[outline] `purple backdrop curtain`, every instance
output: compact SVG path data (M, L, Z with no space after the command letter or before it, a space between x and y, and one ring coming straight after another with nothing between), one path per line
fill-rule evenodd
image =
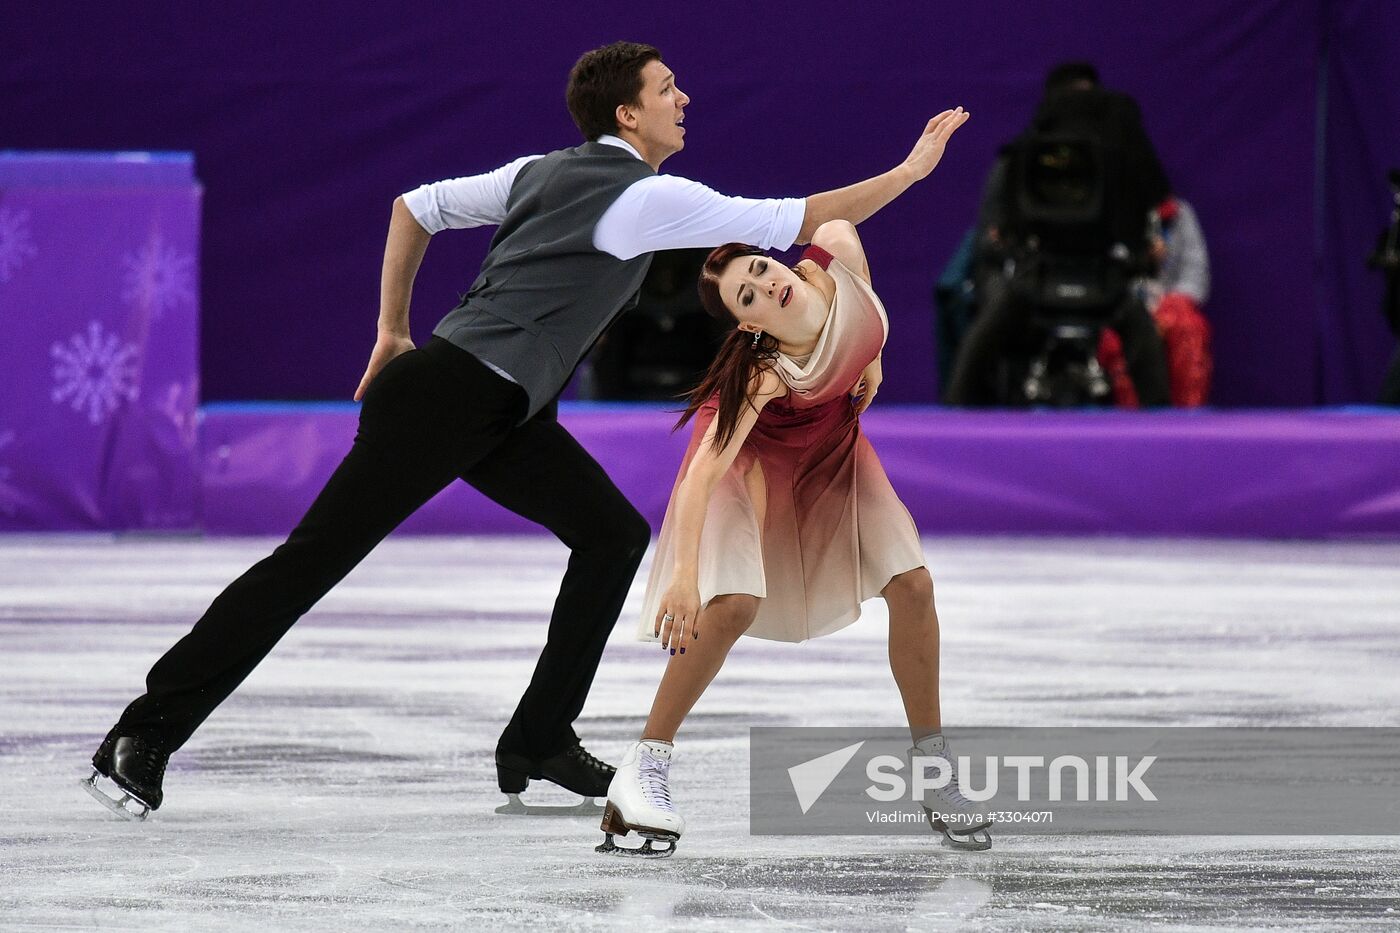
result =
M659 44L690 96L688 146L665 167L740 195L801 194L836 186L897 163L928 114L961 103L975 114L936 176L867 225L871 264L894 321L883 401L916 402L935 397L930 293L935 277L973 216L982 179L997 147L1028 119L1047 66L1069 57L1094 59L1109 84L1138 96L1176 188L1198 208L1214 259L1217 401L1230 405L1296 405L1369 399L1388 343L1378 326L1376 284L1357 264L1383 215L1380 168L1397 158L1395 5L1389 1L1255 0L1233 4L1039 0L974 4L905 1L867 7L813 1L780 13L723 1L685 12L648 4L301 5L263 1L237 4L34 5L8 15L0 37L0 145L14 148L193 149L206 185L202 358L209 399L346 398L356 385L371 342L382 244L391 198L420 182L493 167L518 154L572 144L577 138L561 101L564 76L580 50L627 35ZM438 237L420 277L414 329L425 333L469 281L489 237L482 231ZM1325 188L1317 187L1318 77L1327 74Z

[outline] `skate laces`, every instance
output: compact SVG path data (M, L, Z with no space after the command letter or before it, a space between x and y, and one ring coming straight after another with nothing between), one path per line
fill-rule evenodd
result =
M644 751L639 760L639 777L645 799L652 806L668 812L674 812L675 808L670 797L668 778L670 762Z
M955 765L951 758L945 758L950 778L948 784L940 790L944 797L956 806L963 808L972 808L972 803L962 793L958 781L958 777Z
M602 771L610 771L614 770L612 766L590 754L581 744L577 744L568 750L568 754L578 759L586 766L595 770Z
M949 777L948 783L937 791L942 798L955 807L970 809L974 807L973 803L964 796L960 790L956 765L954 759L946 753L924 756L940 759L946 763L945 767Z
M160 783L163 778L168 758L159 747L139 737L132 737L133 764L141 779L147 782Z

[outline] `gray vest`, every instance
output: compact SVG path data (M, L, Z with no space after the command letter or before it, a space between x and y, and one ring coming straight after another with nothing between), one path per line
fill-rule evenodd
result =
M437 326L433 333L508 374L523 387L529 398L528 419L551 402L560 392L583 357L620 312L635 298L652 259L650 252L625 261L596 249L592 242L595 227L609 206L633 183L654 173L650 166L620 147L590 141L576 148L555 151L522 167L513 184L504 216L478 277L460 303Z

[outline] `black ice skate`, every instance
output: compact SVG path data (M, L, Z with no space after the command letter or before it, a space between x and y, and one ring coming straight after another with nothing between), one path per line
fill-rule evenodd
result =
M144 821L151 811L159 808L163 799L162 782L169 755L153 743L140 737L120 736L113 732L105 738L93 758L93 773L81 781L83 788L110 810L128 820ZM105 778L114 785L120 797L107 792L105 785L99 786L99 778ZM140 806L140 811L128 806L128 802Z
M567 816L574 815L597 816L602 808L590 798L606 797L615 768L588 753L579 742L571 747L549 758L540 760L498 749L495 755L499 788L509 799L494 811L499 814L546 816ZM521 801L520 796L532 779L549 781L586 799L574 805L533 805Z

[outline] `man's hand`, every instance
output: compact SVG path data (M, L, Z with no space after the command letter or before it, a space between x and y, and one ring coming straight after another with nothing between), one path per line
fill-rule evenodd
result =
M387 363L396 357L416 348L410 337L381 331L378 335L372 355L364 375L354 395L354 401L361 401L369 385Z
M960 108L942 112L931 120L906 160L888 171L848 186L807 196L803 222L795 242L802 244L809 243L819 227L832 220L843 220L859 225L931 172L940 161L948 138L969 116Z
M965 123L970 115L960 107L945 111L931 119L904 164L916 180L924 178L937 166L943 154L948 140L956 129Z
M878 391L883 379L882 356L877 356L863 371L856 383L850 390L849 395L857 417L868 409Z
M857 415L864 413L872 403L882 381L882 374L879 369L865 371L850 392L851 402Z

